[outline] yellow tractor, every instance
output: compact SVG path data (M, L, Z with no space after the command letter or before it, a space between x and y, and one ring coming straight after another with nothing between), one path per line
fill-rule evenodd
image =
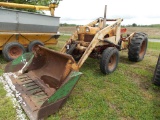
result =
M146 52L148 41L147 35L144 33L133 33L125 37L122 35L126 32L126 28L121 28L121 22L124 20L120 18L116 19L106 19L106 17L103 18L99 18L92 22L86 25L82 26L78 26L75 32L74 33L66 43L64 47L62 48L61 52L64 53L70 54L77 62L79 68L80 68L88 57L100 58L100 69L102 73L107 74L111 73L115 70L118 64L119 56L119 51L126 49L128 49L128 57L130 61L137 62L143 60L144 56ZM106 12L105 15L103 16L106 16ZM106 24L107 21L107 26Z
M109 19L103 18L99 18L90 23L86 25L81 26L77 26L76 30L66 43L60 52L48 49L42 46L38 46L33 53L28 53L24 54L18 58L7 64L5 68L5 72L3 76L3 82L6 86L8 84L10 91L13 91L13 94L16 94L15 97L19 102L18 102L22 107L28 116L32 120L38 120L46 117L54 113L61 108L71 93L77 82L82 73L79 72L79 70L85 61L89 57L100 58L100 69L104 74L108 74L114 71L118 65L119 55L119 51L126 49L128 49L128 57L130 61L137 62L143 60L147 47L148 39L146 33L133 33L125 37L124 38L123 34L126 30L125 28L121 28L121 22L124 20L120 18L116 19Z

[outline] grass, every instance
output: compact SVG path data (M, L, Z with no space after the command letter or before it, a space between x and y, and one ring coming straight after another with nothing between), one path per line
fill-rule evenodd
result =
M149 42L148 47L150 49L160 51L160 43L154 42Z
M120 60L117 68L115 72L109 75L104 75L100 72L99 65L99 60L90 58L88 58L80 70L83 74L78 83L75 87L65 105L55 114L47 118L47 120L95 120L126 120L124 119L131 120L135 119L138 120L156 120L160 119L160 88L153 85L151 81L152 79L156 63L158 58L160 47L160 43L153 43L149 42L147 52L145 57L143 61L135 63L128 60L127 51L120 51ZM16 114L14 109L12 108L12 104L9 98L5 96L6 92L3 89L0 83L0 120L5 120L3 119L11 120L15 119ZM68 36L60 36L59 43L55 46L47 46L56 50L60 50L64 44ZM2 75L2 69L0 72Z
M126 27L129 34L133 32L143 32L147 34L150 39L160 39L160 27Z

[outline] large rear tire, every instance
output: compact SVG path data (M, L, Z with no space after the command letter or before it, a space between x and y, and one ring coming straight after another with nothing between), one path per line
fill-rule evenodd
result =
M153 84L157 86L160 86L160 54L159 56L159 60L158 58L157 64L155 69L154 76L152 80Z
M130 42L129 47L128 53L128 57L130 61L137 62L143 60L144 56L146 53L148 43L148 39L146 35L147 34L141 33L135 33L133 37Z
M102 54L102 57L100 61L100 69L103 74L107 74L111 73L115 71L117 67L119 59L119 52L117 48L111 47L109 47L105 49Z
M21 55L25 53L26 51L23 45L17 42L9 42L11 43L7 43L3 48L2 53L5 59L5 60L9 61L13 61L12 60L17 58Z
M42 42L38 40L35 40L31 42L30 43L28 46L28 52L32 52L36 50L35 49L39 46L38 45L44 46L44 42L43 44Z

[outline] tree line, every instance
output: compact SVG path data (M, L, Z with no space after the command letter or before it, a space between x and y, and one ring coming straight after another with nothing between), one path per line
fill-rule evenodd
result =
M26 4L39 5L50 5L48 4L54 0L0 0L0 2L10 2L15 3Z
M134 23L130 25L124 25L122 26L131 27L156 27L160 28L160 24L156 24L146 25L139 25L135 23Z
M135 23L128 25L122 25L122 27L156 27L160 28L160 24L156 24L146 25L138 25ZM77 24L71 24L65 23L61 23L60 26L66 27L73 26L77 26Z

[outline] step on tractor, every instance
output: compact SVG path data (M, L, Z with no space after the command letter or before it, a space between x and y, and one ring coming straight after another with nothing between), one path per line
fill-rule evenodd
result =
M62 51L56 51L46 48L42 46L38 46L33 53L27 53L14 60L6 65L2 80L5 85L8 84L11 90L16 96L15 97L26 113L28 117L32 120L37 120L42 119L54 113L61 108L71 93L79 79L82 74L79 70L88 57L96 58L100 58L100 69L102 73L107 74L111 73L116 70L118 64L119 58L119 51L123 50L128 49L128 57L130 61L137 62L143 60L147 47L148 39L146 34L141 32L137 33L133 33L125 36L126 29L121 27L121 22L124 20L120 18L116 19L106 19L106 13L105 11L104 18L99 18L88 24L87 25L77 26L76 31L74 32L61 50ZM106 11L106 6L104 10Z
M155 68L154 75L152 81L154 85L159 86L160 86L160 54Z

